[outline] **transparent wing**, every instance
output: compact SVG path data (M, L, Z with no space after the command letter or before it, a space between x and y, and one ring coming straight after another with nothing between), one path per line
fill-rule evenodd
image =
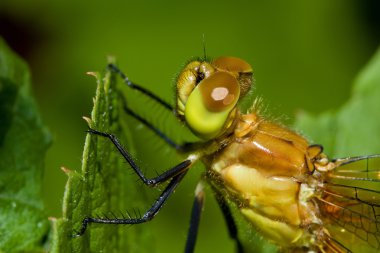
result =
M380 252L380 155L374 155L368 156L340 159L334 161L337 167L332 171L326 173L323 184L321 184L322 194L317 200L318 201L324 222L329 233L329 238L326 243L327 246L338 250L330 252Z
M333 238L328 235L327 234L325 240L324 244L324 248L322 252L325 253L352 253L352 251L351 251L337 240Z

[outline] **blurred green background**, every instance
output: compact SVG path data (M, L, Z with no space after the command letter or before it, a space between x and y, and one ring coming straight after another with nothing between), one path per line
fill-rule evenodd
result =
M380 42L380 2L375 0L356 1L352 0L274 1L115 1L36 0L32 1L0 0L0 33L12 48L29 62L33 77L33 89L45 124L49 127L55 141L47 154L44 191L48 215L57 217L61 215L61 204L66 177L59 168L63 166L73 169L80 169L86 125L81 117L90 113L95 87L94 79L85 75L86 71L101 71L107 63L106 56L115 55L120 66L131 79L173 103L173 80L181 67L190 57L203 55L202 36L205 35L207 54L213 57L224 55L241 57L253 65L256 80L255 93L262 96L274 115L280 116L287 124L291 124L297 110L305 110L315 113L339 107L349 97L352 80L374 52ZM184 246L194 188L201 173L201 166L193 170L155 220L145 226L154 232L158 252L180 252ZM208 194L200 229L197 252L232 252L234 246L228 239L227 230L212 195ZM146 129L131 125L135 134L134 141L138 149L136 157L143 166L161 171L177 163L181 158L168 149L163 149L163 144L152 135L142 136ZM166 117L161 118L143 103L132 102L130 107L139 107L145 115L160 126L165 125ZM159 193L153 189L151 200ZM138 182L135 187L143 187Z

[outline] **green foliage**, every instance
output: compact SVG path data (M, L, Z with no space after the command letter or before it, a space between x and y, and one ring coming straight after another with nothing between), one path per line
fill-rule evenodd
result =
M132 176L129 169L114 146L108 139L93 135L87 134L83 154L82 168L80 172L63 169L68 176L63 205L63 217L55 221L52 252L146 252L151 252L151 245L142 243L149 241L149 231L145 230L140 226L136 226L133 231L125 226L90 224L84 235L78 238L70 238L80 228L83 218L93 216L121 217L126 216L126 210L131 208L140 207L142 203L136 193L142 191L136 184L136 177ZM115 134L125 144L130 152L133 148L131 142L126 142L132 138L126 138L127 130L122 126L119 114L119 94L116 88L115 78L111 72L107 71L104 75L97 73L90 73L97 78L97 89L91 119L87 119L90 127L97 130Z
M376 54L358 76L354 83L351 98L338 111L329 111L316 116L306 113L301 114L297 119L296 126L310 136L314 142L323 144L327 153L332 157L356 156L380 153L380 48ZM323 103L323 97L319 100Z
M41 188L45 153L51 141L50 135L42 124L33 98L30 91L30 77L27 65L7 47L4 41L0 37L0 252L42 252L47 236L49 225L41 196Z

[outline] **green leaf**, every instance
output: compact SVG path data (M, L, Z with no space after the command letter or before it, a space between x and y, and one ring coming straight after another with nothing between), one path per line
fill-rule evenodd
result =
M24 61L22 60L8 48L4 41L0 37L0 252L42 252L47 236L49 224L41 196L41 187L43 172L43 166L45 153L51 141L50 135L42 124L34 100L31 95L30 86L30 77L28 68Z
M131 169L125 162L117 150L107 138L87 134L83 154L82 171L73 171L64 169L68 176L63 203L63 217L54 222L54 238L51 252L152 252L153 245L145 243L150 241L149 231L143 229L143 226L133 226L133 230L120 225L89 224L84 235L77 238L70 238L80 228L83 218L87 217L102 216L114 217L113 212L117 217L127 216L126 211L144 206L146 208L139 192L144 192L143 186L136 183L136 177L131 174ZM116 135L129 151L133 151L131 139L120 115L119 95L113 74L107 70L105 74L91 73L97 80L97 87L91 119L87 119L91 128Z
M300 129L316 143L323 144L327 153L332 157L336 158L340 157L366 155L371 154L380 154L380 48L368 64L361 72L356 79L353 86L352 95L348 102L336 111L331 111L325 112L320 115L312 115L308 113L302 113L298 118L296 124L297 128ZM323 97L319 100L323 104Z

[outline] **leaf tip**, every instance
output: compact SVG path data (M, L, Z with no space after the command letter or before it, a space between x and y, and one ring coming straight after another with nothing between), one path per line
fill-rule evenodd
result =
M61 166L61 170L67 175L69 175L71 171L71 170L63 166Z
M96 78L98 77L98 74L97 73L92 71L88 71L87 73L86 71L86 75L92 76Z
M93 122L92 119L86 116L82 116L82 120L83 118L87 123L90 128Z

